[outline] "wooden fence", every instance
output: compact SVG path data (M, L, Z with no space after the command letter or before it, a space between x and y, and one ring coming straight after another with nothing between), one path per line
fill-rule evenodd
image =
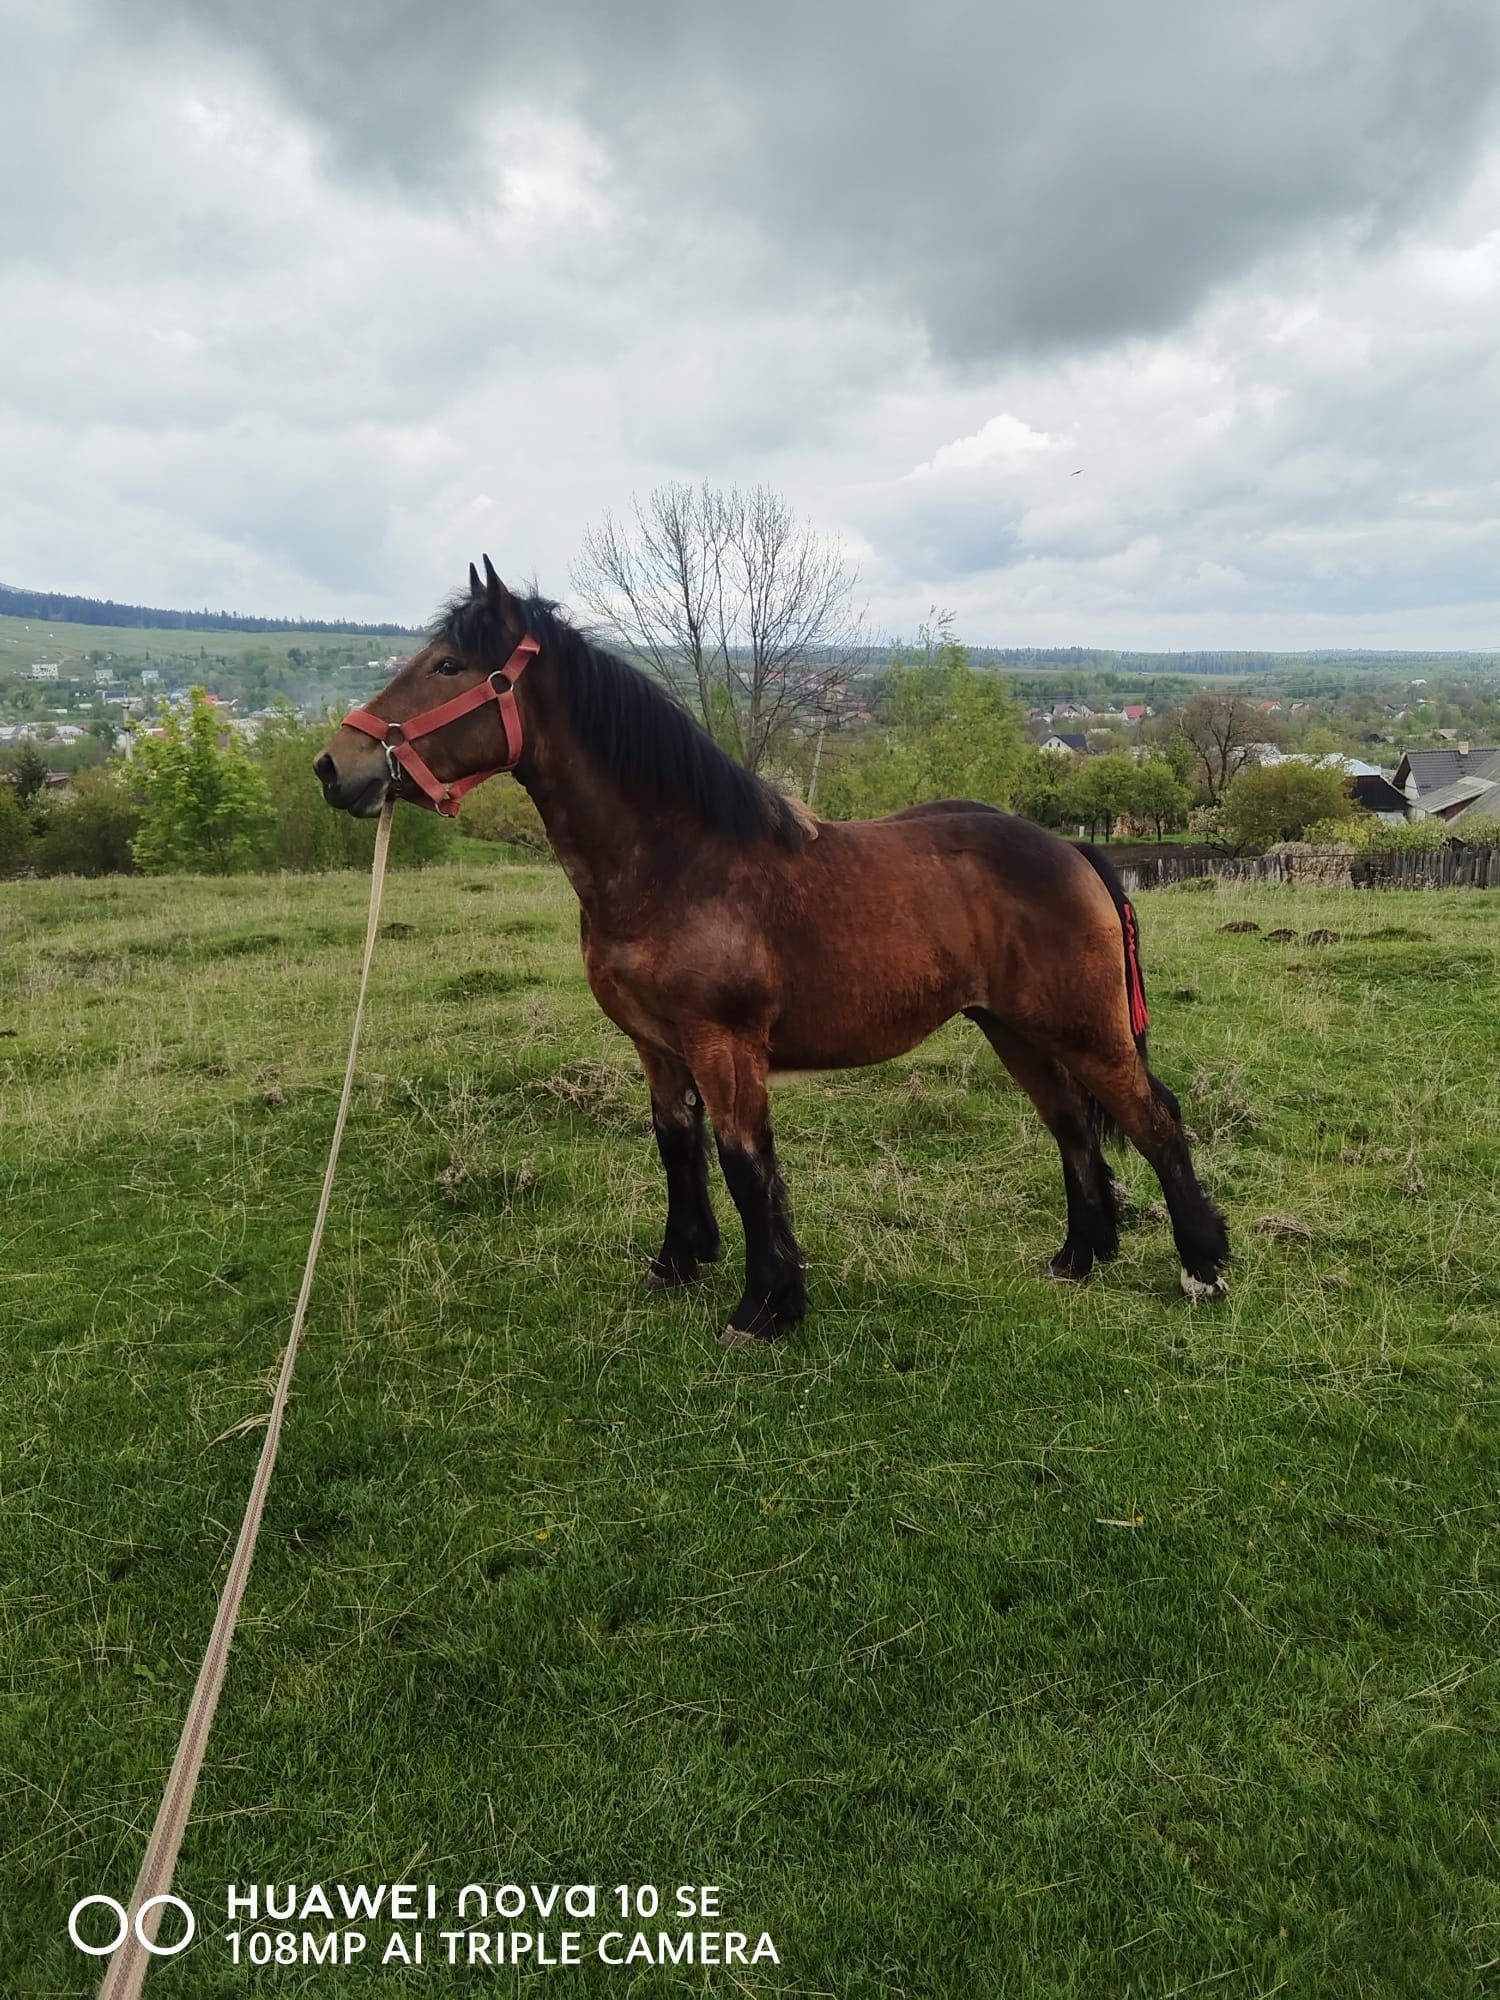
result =
M1433 852L1393 852L1350 859L1347 882L1335 882L1324 868L1314 873L1298 863L1300 858L1276 855L1251 858L1193 855L1163 857L1116 864L1126 890L1130 895L1189 879L1210 876L1233 882L1286 883L1303 882L1310 886L1351 886L1357 888L1433 889L1463 887L1500 889L1500 846L1480 848L1454 846Z
M1396 852L1364 857L1353 864L1353 886L1367 888L1446 888L1463 887L1500 889L1500 846L1478 847L1452 846L1433 853Z

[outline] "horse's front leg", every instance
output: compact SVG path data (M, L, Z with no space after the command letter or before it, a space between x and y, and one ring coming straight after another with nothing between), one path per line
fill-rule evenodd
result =
M637 1051L651 1094L653 1128L667 1183L668 1209L663 1244L649 1266L648 1283L655 1289L666 1290L695 1279L702 1263L715 1260L719 1252L720 1238L708 1186L707 1137L702 1099L685 1064L646 1043L636 1042Z
M769 1111L767 1050L716 1030L704 1030L685 1040L685 1053L713 1124L720 1164L744 1228L746 1252L744 1293L720 1339L724 1344L737 1346L776 1338L801 1319L807 1307L803 1257L793 1233L788 1198L776 1158Z

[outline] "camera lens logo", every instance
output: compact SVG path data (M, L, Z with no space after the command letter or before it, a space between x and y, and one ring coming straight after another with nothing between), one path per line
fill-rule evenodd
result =
M103 1894L93 1894L81 1898L73 1907L68 1916L68 1934L75 1947L86 1955L97 1957L109 1956L119 1948L132 1928L131 1918L126 1908L114 1898ZM133 1926L136 1938L145 1950L154 1956L165 1957L175 1956L187 1948L196 1933L196 1920L189 1906L179 1897L164 1892L146 1899L136 1913ZM145 1935L144 1919L159 1906L169 1906L181 1913L186 1927L181 1937L164 1945ZM81 1914L97 1904L112 1912L118 1927L115 1936L106 1943L87 1943L80 1934L78 1921Z

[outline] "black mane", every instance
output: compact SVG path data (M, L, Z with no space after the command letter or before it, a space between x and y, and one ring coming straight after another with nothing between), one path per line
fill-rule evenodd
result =
M528 633L539 641L557 676L569 722L582 745L629 790L652 793L688 805L708 828L739 843L769 835L785 846L800 845L806 834L789 800L722 751L669 692L630 663L596 643L568 623L550 600L535 595L512 598ZM486 599L465 594L453 598L435 622L431 634L464 652L502 664L508 643Z

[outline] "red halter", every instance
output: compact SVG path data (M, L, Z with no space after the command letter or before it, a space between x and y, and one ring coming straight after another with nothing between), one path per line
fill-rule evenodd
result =
M528 635L522 638L503 667L494 671L482 682L450 700L403 723L388 721L358 707L344 718L345 726L352 726L382 743L393 781L404 770L425 796L415 802L454 818L465 793L489 777L515 769L523 748L523 730L512 688L531 657L539 650L538 640ZM465 776L445 786L412 746L412 741L480 708L493 699L497 706L506 744L505 761Z

